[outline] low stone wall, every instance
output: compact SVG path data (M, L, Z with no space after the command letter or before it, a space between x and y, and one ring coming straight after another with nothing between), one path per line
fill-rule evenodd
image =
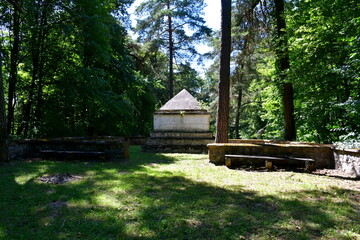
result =
M113 160L128 159L129 157L129 143L122 138L113 137L93 138L82 138L84 137L75 138L63 138L45 139L23 140L19 140L13 141L10 145L9 149L9 153L10 159L16 159L18 160L32 158L41 158L41 150L68 151L74 151L97 152L104 152L107 159L113 161Z
M225 154L252 155L258 155L280 157L309 158L314 159L317 168L334 168L335 164L333 150L333 145L326 145L307 143L261 140L230 140L229 143L220 143L208 144L209 161L217 165L225 165Z
M147 140L146 144L141 148L145 152L170 153L207 153L207 144L214 142L214 137L210 131L155 131L150 134L150 136Z
M230 139L229 138L228 143L238 143L257 144L284 144L297 145L316 146L321 146L332 147L334 146L330 144L328 145L324 144L320 144L308 142L304 142L288 141L277 140L273 139L274 140L258 139Z
M142 146L142 150L143 152L154 153L194 153L196 154L203 153L203 154L207 152L207 149L206 144L202 144L204 145L161 145L157 146L153 145L154 146L144 145Z
M360 149L334 149L335 165L336 169L338 169L350 175L352 175L356 177L356 178L360 178Z
M23 160L28 158L32 155L34 154L30 154L33 152L32 147L32 146L28 144L22 144L21 141L14 141L9 143L9 156L10 160Z
M145 145L147 140L147 138L145 137L128 137L127 136L126 141L128 141L130 145Z

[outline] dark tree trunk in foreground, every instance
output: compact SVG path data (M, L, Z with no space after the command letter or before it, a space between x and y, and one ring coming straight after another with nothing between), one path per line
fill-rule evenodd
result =
M221 0L222 9L221 10L221 41L220 64L220 72L218 89L219 93L218 107L217 110L216 143L228 143L228 135L229 113L229 105L230 73L230 64L231 42L231 0Z
M8 137L6 123L5 105L4 92L3 78L2 71L2 58L3 58L2 54L2 50L0 47L0 162L5 162L9 161L8 152Z
M19 53L20 31L20 16L18 8L14 8L13 19L13 44L11 49L10 58L10 70L9 75L8 98L8 110L7 129L9 134L11 133L12 129L12 125L14 117L14 102L16 87L18 72L17 66L18 66Z
M284 109L285 129L285 140L290 141L296 140L296 132L294 115L293 92L293 87L291 83L284 83L283 88L284 94L283 99L284 105Z
M280 80L283 85L283 100L284 110L285 132L285 140L291 141L296 139L296 134L294 114L294 107L293 88L292 83L286 80L286 72L290 67L289 57L288 50L286 34L285 30L286 28L286 24L284 16L284 0L274 0L275 4L275 17L276 17L278 45L276 51L277 58L280 77Z
M169 84L169 94L170 100L174 95L174 83L173 65L173 52L174 48L173 43L173 38L172 33L173 35L172 22L172 18L170 14L168 17L168 24L169 50L169 78L168 76ZM167 9L170 10L170 0L167 0Z

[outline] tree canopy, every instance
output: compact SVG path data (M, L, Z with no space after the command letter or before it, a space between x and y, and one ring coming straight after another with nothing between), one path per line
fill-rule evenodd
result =
M207 27L203 18L204 1L186 0L145 0L137 9L138 22L135 29L138 39L132 39L128 32L130 24L128 10L133 0L80 0L70 1L38 0L0 1L0 45L2 60L1 75L3 94L1 101L1 134L12 138L113 135L132 136L138 135L147 136L152 129L152 113L174 93L185 87L211 111L214 117L212 123L214 132L218 90L224 86L218 85L220 62L220 34ZM287 111L283 106L286 84L291 84L292 92L293 114L297 140L325 143L344 141L354 142L360 140L360 38L360 3L355 0L292 0L288 1L272 0L232 0L230 74L230 91L228 132L230 138L251 138L294 139L285 136L288 131L283 117ZM204 41L211 45L214 51L206 55L214 61L203 77L193 67L197 55L195 44ZM285 68L277 67L282 56L289 63ZM276 10L279 2L284 3L283 8ZM277 22L278 18L285 23L285 27Z
M5 77L9 81L6 90L8 98L8 119L10 123L9 134L26 137L39 137L89 135L127 135L146 134L151 125L151 113L154 108L155 101L150 90L151 86L141 75L137 74L134 63L127 46L129 42L125 26L127 16L126 8L132 2L125 0L101 2L96 0L88 1L41 1L19 0L20 11L5 3L0 6L5 15L1 18L3 46L5 52L9 57L4 63Z
M297 140L325 143L333 143L339 141L359 141L359 78L358 72L359 66L358 44L359 22L359 4L355 1L333 1L325 2L315 0L311 1L295 0L285 2L283 13L276 14L276 1L262 0L257 1L245 0L234 1L233 10L233 26L231 86L229 136L240 138L257 138L290 139L286 135L285 123L283 118L284 112L282 105L284 94L284 83L293 85L293 114L296 126ZM276 62L286 51L288 55L288 66L284 68L278 68ZM279 16L284 18L286 28L280 26L282 37L274 30ZM288 51L279 43L287 39ZM214 67L211 72L217 71ZM216 97L211 99L216 102Z

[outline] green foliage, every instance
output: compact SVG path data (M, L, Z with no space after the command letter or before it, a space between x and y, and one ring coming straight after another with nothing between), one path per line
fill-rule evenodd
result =
M168 67L167 64L167 56L152 42L141 44L137 43L131 40L127 45L130 51L130 54L134 60L135 69L138 71L137 74L143 77L149 87L154 99L156 99L156 108L160 108L168 99L168 95L166 91Z
M293 0L286 3L286 11L285 15L287 24L286 36L289 40L290 68L287 79L294 85L295 109L295 116L298 140L305 141L328 143L343 141L349 146L355 146L359 140L360 128L360 87L359 83L360 61L359 47L360 23L359 19L360 5L357 1L345 1ZM231 109L230 114L230 136L235 138L237 130L240 138L270 138L281 139L284 131L283 122L282 97L281 84L275 77L275 48L277 39L271 39L271 14L273 5L268 1L252 1L238 0L234 7L233 60ZM217 75L213 68L211 76ZM240 120L236 120L238 113Z
M21 47L21 61L18 65L18 81L16 91L15 120L12 132L25 137L44 137L90 135L145 135L149 133L152 122L152 115L155 105L155 101L151 91L153 86L142 75L137 73L134 61L127 46L129 42L126 31L124 27L126 19L126 6L133 2L128 0L88 1L79 0L73 1L39 1L23 0L22 5L22 17L21 32L22 36ZM8 31L12 30L11 22L6 20ZM6 41L8 50L11 46L11 41Z
M296 107L299 130L301 133L300 140L306 140L322 142L331 142L338 141L340 136L353 132L358 133L360 128L359 121L359 103L360 97L359 78L359 44L360 24L359 20L360 4L356 1L339 1L294 1L290 11L288 12L292 67L290 72L296 92ZM311 135L305 133L312 133Z
M175 70L175 91L176 93L180 92L184 88L188 90L190 94L192 94L196 99L201 100L202 95L204 91L204 80L200 77L199 76L197 71L191 67L189 63L185 64L180 64Z
M233 36L235 40L233 46L233 57L234 67L232 77L232 92L230 118L230 137L235 138L262 138L281 139L284 131L282 117L281 93L278 85L275 80L275 70L274 63L275 59L274 52L271 45L270 22L270 9L267 5L267 1L237 1L233 9L234 16L233 23L234 27Z
M125 29L128 24L127 8L133 0L77 0L73 1L17 0L18 5L21 9L19 25L20 53L14 55L15 30L14 7L6 1L0 1L0 41L4 56L3 69L5 99L12 90L10 86L11 76L15 76L16 84L11 102L15 108L11 134L14 138L89 135L147 135L152 129L152 112L168 100L167 86L169 57L166 53L168 45L167 17L171 16L173 22L175 71L175 93L185 87L213 113L212 121L214 125L217 96L219 37L217 33L212 36L213 53L207 56L215 60L203 80L188 63L197 56L193 44L204 40L210 32L202 20L203 1L171 1L169 10L165 1L151 0L143 2L137 10L140 20L137 28L140 42L131 41ZM357 146L360 133L360 39L360 4L355 0L286 0L287 37L289 41L290 65L288 76L294 87L295 95L295 115L298 140L329 143L342 141L348 146ZM279 81L275 80L275 41L272 37L271 1L238 0L234 2L231 106L230 115L230 136L244 138L282 138L284 130L282 112L282 94ZM15 73L11 65L15 62Z

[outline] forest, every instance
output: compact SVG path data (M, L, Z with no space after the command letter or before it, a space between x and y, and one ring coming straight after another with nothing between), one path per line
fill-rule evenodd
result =
M153 112L184 87L212 113L212 129L215 133L216 109L218 98L220 44L220 32L208 27L203 17L205 4L203 0L144 0L136 9L136 27L131 23L129 9L134 0L9 0L0 2L0 77L1 137L7 136L11 139L77 136L147 136L152 129ZM357 144L360 140L360 6L359 0L233 0L231 9L230 110L228 134L230 138L288 139L285 132L283 99L287 93L283 85L291 86L291 101L293 105L294 133L291 140L325 143L336 143ZM196 44L207 44L213 50L205 54L197 53ZM201 75L194 67L194 62L204 68L203 61L212 61L211 65ZM276 6L279 2L283 4L283 11L278 12ZM278 19L283 19L280 26Z

